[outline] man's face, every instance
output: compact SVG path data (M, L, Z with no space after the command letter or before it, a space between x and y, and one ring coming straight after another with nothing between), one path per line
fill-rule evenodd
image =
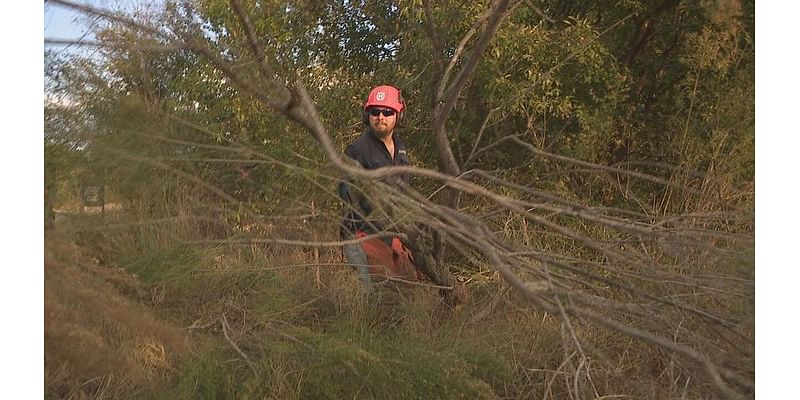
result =
M395 127L397 119L397 114L392 108L378 107L371 107L367 110L369 117L369 124L375 134L381 138L389 137Z

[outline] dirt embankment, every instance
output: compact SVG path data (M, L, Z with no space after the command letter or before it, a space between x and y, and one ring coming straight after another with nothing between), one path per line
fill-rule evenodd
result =
M136 301L142 290L136 279L121 269L100 265L95 259L58 232L49 231L45 239L45 398L113 398L124 397L124 393L109 393L124 390L130 393L146 389L167 376L181 356L187 353L190 347L189 338L181 328L155 318L148 309Z

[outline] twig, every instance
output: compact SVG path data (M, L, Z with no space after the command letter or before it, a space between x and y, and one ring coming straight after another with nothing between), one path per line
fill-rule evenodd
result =
M402 278L389 276L381 276L390 281L403 283L404 284L425 287L435 288L445 290L452 290L455 288L452 286L443 286L439 285L413 281L407 280Z
M60 45L71 45L91 47L106 48L131 50L151 52L172 52L186 48L186 46L180 43L168 45L136 45L94 41L67 39L61 39L47 38L43 41L45 45L59 46Z
M234 349L238 354L240 354L254 374L255 375L259 375L254 365L246 354L232 341L228 334L228 324L224 313L223 313L220 321L221 321L224 336L228 342Z
M274 238L262 239L251 238L241 239L219 239L193 240L183 241L183 243L190 244L204 244L227 245L246 245L248 246L256 244L277 244L289 246L310 247L340 247L344 245L357 244L374 239L388 237L392 237L407 238L404 234L397 232L384 232L380 233L372 234L360 238L344 240L321 242L294 240Z

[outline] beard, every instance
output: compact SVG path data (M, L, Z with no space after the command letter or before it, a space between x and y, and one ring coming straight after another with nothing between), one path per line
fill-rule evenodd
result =
M393 132L394 126L386 123L374 122L370 124L372 130L378 137L382 139L388 137Z

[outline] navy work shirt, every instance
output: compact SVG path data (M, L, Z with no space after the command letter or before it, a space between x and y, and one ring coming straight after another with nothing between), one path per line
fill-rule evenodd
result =
M394 149L394 158L391 157L383 141L377 137L371 129L368 129L345 149L345 155L357 161L365 169L374 169L391 166L402 166L410 164L405 145L395 132L393 133ZM338 189L339 195L346 204L340 232L343 238L352 237L358 230L374 234L376 230L368 225L374 225L377 229L381 229L382 225L379 221L370 219L369 224L352 209L357 205L363 212L364 218L372 212L372 207L363 194L357 192L346 182L341 182ZM399 186L403 182L408 185L410 178L407 174L387 178L386 182Z

